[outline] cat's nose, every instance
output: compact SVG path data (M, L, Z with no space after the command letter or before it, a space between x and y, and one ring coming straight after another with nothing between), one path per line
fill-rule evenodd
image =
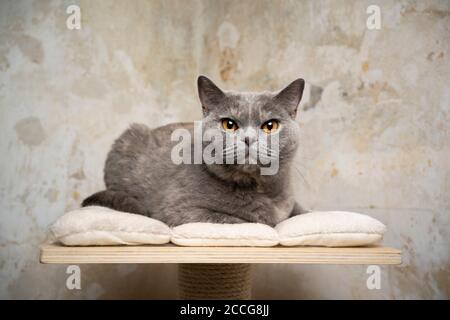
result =
M248 128L242 133L241 140L243 137L243 140L247 146L249 146L256 141L257 137L257 135L256 131L252 128Z
M245 136L244 141L247 146L249 146L257 140L254 137L250 136Z

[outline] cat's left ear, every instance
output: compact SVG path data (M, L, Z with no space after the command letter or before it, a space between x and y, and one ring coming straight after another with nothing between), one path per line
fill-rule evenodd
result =
M295 118L297 111L297 109L302 97L305 84L305 81L300 78L294 81L278 93L277 94L274 99L276 103L286 108L286 109L293 118Z

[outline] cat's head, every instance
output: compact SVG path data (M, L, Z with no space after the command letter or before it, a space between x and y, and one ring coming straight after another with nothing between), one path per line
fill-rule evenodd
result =
M230 160L230 153L233 152L235 164L232 169L249 172L260 172L262 168L270 166L267 162L271 160L282 163L291 159L297 148L298 142L298 125L295 120L298 106L301 99L305 83L303 79L297 79L278 92L243 92L223 91L216 86L211 80L201 75L198 79L198 90L203 112L203 128L213 133L216 137L221 135L222 141L216 142L214 138L208 143L216 148L214 152L216 159L222 159L225 164ZM245 157L245 164L242 164L242 157Z

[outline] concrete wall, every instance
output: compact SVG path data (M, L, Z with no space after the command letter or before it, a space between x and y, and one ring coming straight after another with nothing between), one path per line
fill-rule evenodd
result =
M131 122L140 121L154 127L170 122L195 120L201 117L195 84L198 73L207 74L224 88L248 90L276 89L301 76L309 83L297 118L301 126L302 145L297 162L299 200L307 207L315 209L347 209L370 214L387 224L389 230L384 243L404 250L404 265L395 267L382 267L381 291L366 289L366 269L362 266L320 266L262 265L257 267L254 297L259 298L449 298L450 130L450 4L444 1L180 1L0 1L0 298L175 298L176 270L174 266L114 265L82 266L82 290L74 292L65 288L65 266L39 265L38 246L45 238L46 227L64 212L77 207L82 198L103 187L102 175L103 163L110 144ZM81 7L82 30L67 30L65 8L74 3ZM366 9L372 3L381 7L382 21L381 30L368 30Z

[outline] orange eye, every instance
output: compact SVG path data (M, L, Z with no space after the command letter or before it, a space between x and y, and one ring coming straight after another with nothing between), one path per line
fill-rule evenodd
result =
M278 130L279 124L277 120L270 120L266 122L261 126L261 128L266 134L270 134L273 133Z
M233 132L237 130L238 128L236 122L228 118L226 118L221 120L222 122L222 127L227 131Z

